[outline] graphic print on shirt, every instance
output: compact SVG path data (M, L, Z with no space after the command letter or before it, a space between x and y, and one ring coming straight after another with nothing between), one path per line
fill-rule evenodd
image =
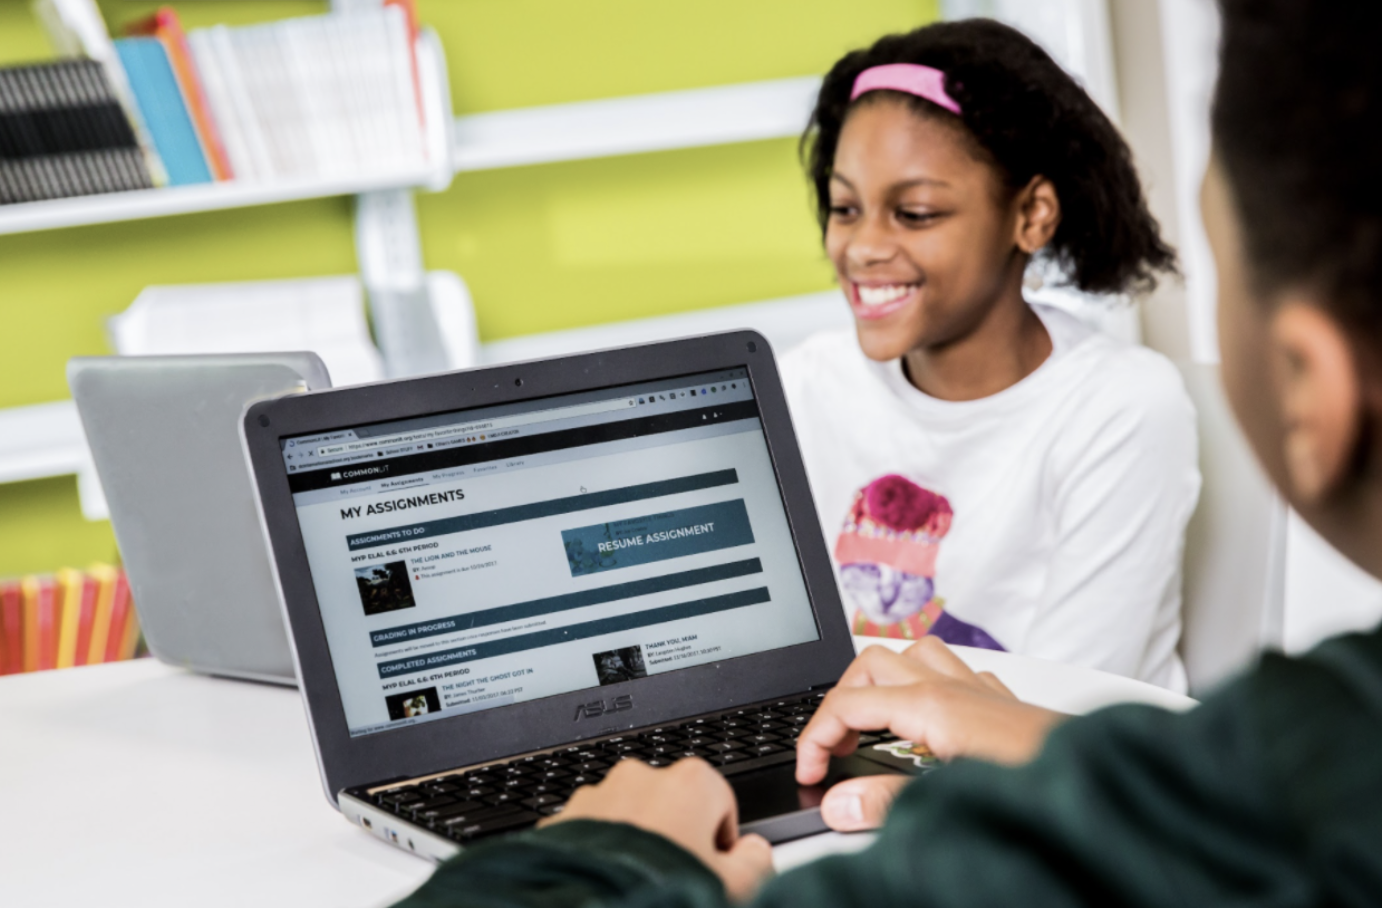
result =
M848 607L852 607L851 626L853 634L901 639L917 639L930 634L948 643L1004 651L1004 647L983 629L963 621L944 611L944 600L936 595L935 565L940 543L950 528L953 512L947 499L902 476L891 474L875 479L857 492L834 550Z

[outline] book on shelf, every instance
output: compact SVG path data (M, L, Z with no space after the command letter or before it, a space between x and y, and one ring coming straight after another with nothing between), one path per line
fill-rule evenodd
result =
M110 565L97 564L84 571L63 568L53 576L33 575L0 583L0 675L119 661L136 657L142 638L124 572Z
M212 182L211 167L176 75L166 46L158 37L140 37L119 38L114 44L158 154L167 172L169 185L182 185Z
M165 184L167 175L146 127L129 83L95 0L33 0L33 5L55 48L61 57L88 60L100 65L114 99L121 109L133 133L151 184L157 186Z
M46 670L56 667L57 624L58 620L56 594L56 585L52 577L27 577L22 587L25 594L25 665L28 670Z
M22 596L20 583L16 582L0 583L0 675L23 671L24 659L22 608Z
M230 169L237 178L263 180L309 177L339 177L423 169L428 165L409 6L393 3L380 8L290 19L266 24L237 27L218 26L188 32L187 42L212 115L223 138Z
M127 660L135 657L140 641L138 622L127 579L123 572L119 572L114 580L112 609L103 661L110 662Z
M84 656L84 664L94 664L106 661L106 652L110 629L113 620L117 583L123 580L123 574L110 565L97 564L88 571L96 587L95 606L92 621L91 631ZM124 595L128 600L128 587L126 583Z
M146 18L127 26L126 32L131 35L155 38L162 43L173 69L181 96L193 123L199 143L212 177L218 181L231 179L233 175L221 136L185 33L175 11L168 7L162 7Z
M0 92L0 204L172 185L177 186L228 180L266 181L351 178L424 171L429 165L425 115L416 48L416 12L412 0L388 0L381 6L237 27L218 26L186 32L169 6L126 26L125 36L112 40L93 0L37 0L36 5L59 53L81 59L0 70L0 89L10 84L9 100ZM86 92L100 99L75 103L58 83L74 71L95 86ZM24 89L36 78L53 83L37 101ZM30 129L35 118L71 124L71 129ZM86 145L70 149L73 135L85 136Z
M0 204L34 201L145 188L153 185L143 152L108 79L106 67L92 60L74 60L0 69Z

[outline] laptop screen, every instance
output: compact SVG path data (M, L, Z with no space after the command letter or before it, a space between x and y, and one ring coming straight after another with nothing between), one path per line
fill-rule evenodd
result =
M634 679L820 639L746 369L731 370L285 438L281 447L350 733L355 736ZM619 710L618 690L600 699L603 711Z

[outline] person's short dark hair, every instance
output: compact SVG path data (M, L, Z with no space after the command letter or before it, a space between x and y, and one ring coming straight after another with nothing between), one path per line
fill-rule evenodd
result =
M904 99L917 114L963 124L979 155L996 169L1006 186L1015 192L1039 174L1053 182L1063 212L1056 233L1043 254L1054 260L1072 285L1090 293L1148 292L1156 286L1155 272L1174 272L1177 259L1147 207L1128 146L1097 104L1046 52L1016 30L990 19L972 19L934 24L903 34L885 36L869 48L848 53L826 75L802 145L822 231L829 220L829 183L841 129L850 109L885 95ZM942 70L947 92L961 106L958 116L924 99L894 91L873 91L851 103L849 98L855 78L868 67L894 63L914 63Z
M1242 227L1244 249L1254 290L1263 297L1287 288L1316 291L1338 316L1361 327L1382 331L1382 53L1382 4L1374 2L1320 2L1316 0L1222 0L1221 70L1213 103L1212 126L1214 141Z

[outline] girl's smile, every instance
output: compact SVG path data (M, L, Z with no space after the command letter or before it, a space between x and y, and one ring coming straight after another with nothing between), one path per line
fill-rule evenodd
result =
M856 318L864 320L877 320L886 318L908 307L919 300L922 283L888 283L845 280L844 282L851 307Z

